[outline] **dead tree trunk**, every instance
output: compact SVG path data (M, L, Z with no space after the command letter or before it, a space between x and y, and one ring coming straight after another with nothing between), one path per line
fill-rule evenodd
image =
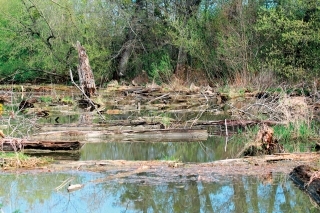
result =
M89 59L86 53L86 51L84 47L82 46L81 45L79 41L77 41L77 48L79 59L78 73L79 77L80 85L81 88L89 98L94 95L96 94L96 89L94 77L89 63Z

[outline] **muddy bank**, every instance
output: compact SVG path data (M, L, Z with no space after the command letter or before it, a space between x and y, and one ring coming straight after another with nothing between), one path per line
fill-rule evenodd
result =
M30 170L10 170L5 172L42 172L63 172L67 171L104 172L106 173L106 178L98 181L105 181L115 179L118 181L134 181L141 182L141 181L153 183L154 182L178 182L192 180L196 181L198 180L210 182L216 181L215 176L220 175L224 176L237 175L247 175L258 176L266 179L271 173L279 173L288 174L296 167L300 165L305 164L316 166L319 158L320 154L316 153L304 153L290 154L286 153L284 154L244 158L223 160L206 163L182 163L174 161L135 161L113 160L83 161L58 161L45 167L37 168Z

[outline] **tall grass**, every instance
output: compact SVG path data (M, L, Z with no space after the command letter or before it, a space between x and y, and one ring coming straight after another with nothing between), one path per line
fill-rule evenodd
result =
M313 120L309 123L308 123L304 121L300 121L302 122L290 123L287 125L278 125L274 126L274 134L277 139L278 139L279 143L283 144L286 151L291 152L296 152L313 151L315 144L313 141L314 138L318 137L318 128L315 122Z

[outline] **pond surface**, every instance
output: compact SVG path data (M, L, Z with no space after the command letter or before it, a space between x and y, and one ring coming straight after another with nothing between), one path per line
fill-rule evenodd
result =
M182 179L180 183L161 182L151 177L146 182L138 181L138 174L128 178L98 183L94 183L93 180L105 177L111 174L82 172L72 172L68 173L24 174L0 174L0 202L3 212L7 213L18 212L52 212L56 213L103 212L182 212L217 212L221 213L242 212L262 213L267 212L320 212L305 193L300 190L284 175L273 175L272 179L260 179L256 177L244 176L215 177L216 181L210 183L195 179L189 180ZM59 190L55 189L69 178L73 178L72 184L80 183L85 185L82 189L69 193L65 186Z
M114 142L92 143L85 144L81 151L80 160L98 160L102 159L105 160L178 160L184 162L210 162L212 161L230 158L236 154L235 152L237 144L229 144L225 153L225 144L225 137L209 137L207 141L191 142L152 142L151 138L149 142Z

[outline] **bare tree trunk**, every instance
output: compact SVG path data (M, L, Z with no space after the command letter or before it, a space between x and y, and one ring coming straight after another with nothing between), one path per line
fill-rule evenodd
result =
M77 41L77 48L79 59L78 73L79 77L80 85L81 88L89 98L94 95L96 94L96 88L95 83L94 76L89 63L89 59L87 55L84 47L82 46L81 45L79 41Z
M132 54L134 40L131 40L131 39L127 42L126 46L123 51L121 55L118 67L118 76L121 77L125 75L127 70L128 64L130 58L131 52ZM131 35L130 37L132 37Z
M175 73L181 69L185 69L185 65L187 61L187 53L184 47L182 46L180 46L179 49L178 57L177 61L176 70L175 68Z
M128 68L129 61L132 54L135 49L135 45L137 38L138 37L142 35L139 35L144 27L141 23L141 16L145 17L143 14L145 5L147 1L143 0L136 0L134 5L135 9L135 13L133 14L132 15L129 25L127 29L126 39L123 44L122 49L123 49L119 57L118 71L117 72L115 76L118 78L126 75Z

